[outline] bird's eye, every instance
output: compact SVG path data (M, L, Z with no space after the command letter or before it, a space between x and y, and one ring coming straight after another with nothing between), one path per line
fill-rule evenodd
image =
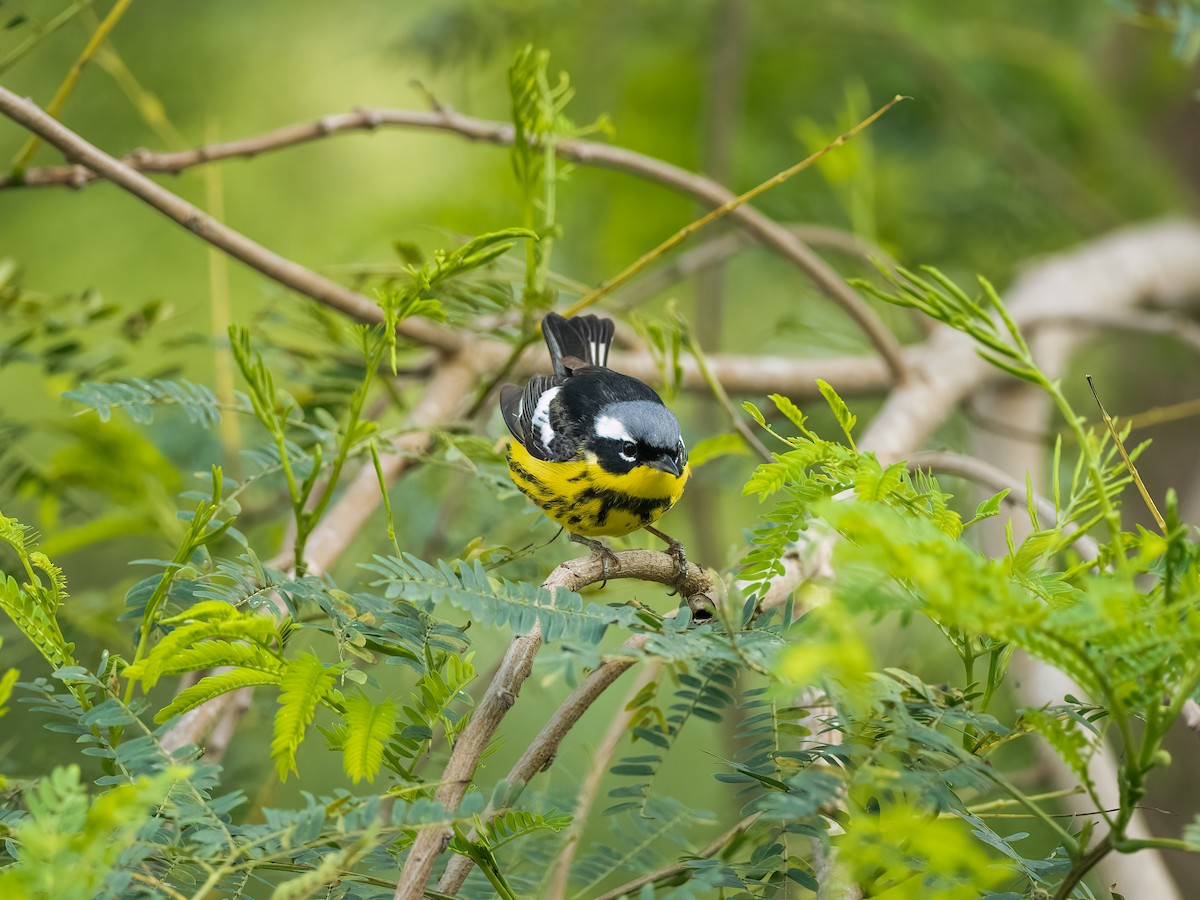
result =
M631 441L626 441L621 445L620 454L626 461L632 461L636 460L636 455L637 447L635 443Z

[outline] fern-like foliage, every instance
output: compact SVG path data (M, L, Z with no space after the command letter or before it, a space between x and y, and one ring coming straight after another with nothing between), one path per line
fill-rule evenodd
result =
M63 396L95 411L102 422L108 422L114 410L123 410L138 424L146 425L152 422L158 409L172 406L181 409L189 421L202 427L211 427L219 421L222 413L221 405L216 395L209 387L184 380L175 381L164 379L147 380L136 378L123 381L106 382L86 381L79 388L64 392ZM244 395L239 395L236 405L236 412L250 412L250 405Z
M663 848L673 846L679 853L690 853L694 846L686 835L697 826L710 827L715 821L711 813L690 807L671 798L653 797L647 804L644 816L633 810L621 813L611 820L614 824L609 841L584 853L572 871L574 892L569 894L570 900L586 900L597 895L599 885L617 873L632 876L643 874L675 861ZM710 890L711 886L701 882L700 888Z
M311 604L325 614L311 626L333 636L346 655L355 657L369 664L383 658L390 663L408 666L422 674L426 671L428 654L461 654L469 642L463 630L437 618L408 600L388 599L366 591L347 592L331 585L327 579L306 578L286 586L283 590L295 610L305 603Z
M279 707L275 714L271 755L281 780L286 780L288 773L296 771L295 755L320 703L334 693L336 668L327 666L314 654L304 653L288 661L280 682Z
M131 867L138 855L137 839L153 823L155 807L165 803L176 782L186 776L186 769L113 787L91 800L81 780L79 766L55 768L24 796L29 813L13 830L10 846L16 848L14 863L0 868L0 895L7 897L52 897L64 900L91 900L95 897L128 895L132 888Z
M752 535L751 547L740 562L740 576L750 594L760 595L766 591L772 579L783 574L782 559L789 545L797 541L814 517L813 506L843 492L852 492L862 502L907 508L919 512L954 537L963 530L960 516L948 507L947 498L931 477L918 473L910 476L901 462L884 467L873 454L860 454L850 447L820 438L807 427L807 418L791 400L778 394L770 396L777 409L800 433L794 437L782 436L767 424L764 414L751 404L744 404L757 421L791 449L758 466L744 487L744 493L757 495L761 500L778 497ZM855 421L845 404L829 385L822 383L822 391L849 440Z
M66 586L60 569L52 564L46 556L33 549L33 536L25 525L0 513L0 540L15 552L23 569L23 581L0 572L0 608L55 670L73 664L74 645L66 640L57 619L58 608L66 597Z
M494 280L471 277L508 253L519 239L536 242L537 234L529 228L512 227L480 235L452 249L435 251L431 259L405 264L401 285L380 291L379 300L385 319L381 335L393 372L397 361L396 325L411 316L422 316L439 321L447 321L447 302L456 313L479 312L491 306L493 310L506 308L511 300L511 289L499 290Z
M125 677L140 682L145 690L152 688L161 677L223 666L234 666L279 677L285 665L277 646L280 640L275 619L260 612L244 612L220 600L207 600L193 606L183 613L161 620L161 624L169 630L146 657L124 668Z
M703 665L696 674L681 672L678 676L681 686L675 695L675 701L660 715L635 717L631 722L631 735L635 741L641 741L655 748L655 752L622 758L610 771L614 775L632 777L638 781L612 789L609 796L617 802L605 809L607 815L634 809L645 815L652 785L666 754L677 741L684 727L693 716L711 722L721 722L723 710L733 702L731 692L734 688L734 666L727 662L715 661Z
M396 704L390 701L375 703L363 693L357 692L346 698L344 715L347 729L343 753L343 764L346 774L356 783L361 780L373 781L382 766L384 748L395 730L397 711Z
M570 815L552 812L545 814L520 810L507 810L501 814L490 819L484 824L480 837L492 851L496 850L511 842L541 831L549 831L557 833L571 824L572 819Z
M615 609L584 602L578 594L559 587L553 592L544 588L490 576L480 561L459 563L456 568L442 561L436 567L408 554L401 557L375 557L376 562L364 567L384 577L372 584L386 586L386 596L432 606L440 602L448 602L468 612L474 620L488 625L509 626L516 634L528 634L538 623L547 642L568 638L588 643L598 643L611 623L632 623L636 613L630 608Z
M465 689L476 675L471 654L464 655L446 654L440 667L431 667L422 675L409 702L401 707L401 726L392 743L392 750L399 758L415 760L428 750L434 738L434 729L440 726L447 741L452 743L455 737L465 726L468 720L465 712L473 701Z

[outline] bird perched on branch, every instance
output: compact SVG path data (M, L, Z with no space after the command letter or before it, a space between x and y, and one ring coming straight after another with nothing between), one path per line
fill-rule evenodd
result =
M583 544L602 557L606 577L613 554L596 536L623 536L643 528L665 541L682 578L687 558L679 542L651 526L678 501L691 472L677 419L654 390L640 380L606 368L614 331L613 321L590 315L568 319L550 312L541 323L554 374L534 376L524 388L508 384L501 389L500 406L504 420L515 439L508 447L508 469L515 485L568 533L570 540Z

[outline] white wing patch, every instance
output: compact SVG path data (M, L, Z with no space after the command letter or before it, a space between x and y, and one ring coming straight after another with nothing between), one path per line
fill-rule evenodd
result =
M595 424L595 432L597 437L606 438L621 441L634 441L624 425L618 420L612 417L602 415L597 418Z
M550 423L549 416L550 403L562 388L557 386L547 390L540 395L531 417L531 425L539 430L542 446L548 448L554 439L555 433Z

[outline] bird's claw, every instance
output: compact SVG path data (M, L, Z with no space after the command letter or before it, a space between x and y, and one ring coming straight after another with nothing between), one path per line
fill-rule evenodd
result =
M680 541L672 539L668 544L667 553L672 557L675 566L674 577L674 588L667 596L671 596L682 593L682 588L687 575L688 562L685 550Z
M672 538L667 538L667 552L674 561L674 589L666 596L672 596L683 593L683 584L688 578L688 553L684 550L682 542Z
M653 527L645 526L647 531L667 543L667 553L672 557L674 564L674 588L667 596L682 594L688 568L688 562L685 550L681 542L675 539Z
M602 580L600 584L600 590L605 587L610 574L610 566L619 566L619 561L615 554L599 540L591 539L570 532L569 540L586 546L591 550L593 555L599 558L601 562Z

